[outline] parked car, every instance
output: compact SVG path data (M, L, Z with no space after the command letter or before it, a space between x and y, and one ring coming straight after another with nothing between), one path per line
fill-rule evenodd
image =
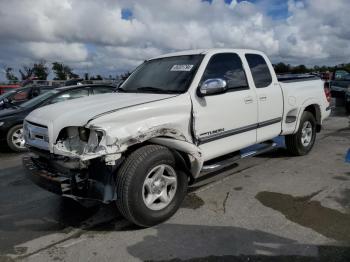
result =
M37 77L33 76L19 82L15 81L9 81L9 83L4 85L0 85L0 95L4 94L10 91L14 90L18 88L27 86L32 85L36 85L34 86L41 85L47 85L47 81L45 80L37 80ZM39 84L39 82L43 82L46 84ZM33 84L35 83L32 81L34 81L38 84Z
M346 111L350 114L350 73L349 73L345 70L336 70L333 75L333 79L330 82L330 87L332 94L332 96L339 98L344 98Z
M332 96L337 97L344 97L345 93L350 86L350 75L347 71L343 70L337 70L333 73L333 77L331 81L330 82L330 86L332 94Z
M13 84L1 85L0 86L0 95L5 94L5 93L18 88L20 87L20 84L16 83Z
M299 156L308 154L314 145L316 133L320 132L323 121L330 113L329 98L323 88L323 83L319 78L291 79L279 82L267 56L260 51L227 49L211 49L173 53L148 60L138 67L120 87L118 93L102 95L74 101L68 101L36 110L26 117L24 132L26 146L35 154L22 159L34 182L52 192L78 200L93 199L106 203L114 201L123 216L139 226L148 227L166 220L176 212L185 196L188 184L193 182L199 177L210 172L219 170L233 164L239 159L258 154L276 148L276 144L270 140L280 135L285 136L285 144L291 154ZM247 147L254 145L254 149L247 151Z
M53 87L51 86L27 86L29 87L18 88L10 91L2 95L0 95L0 109L9 108L19 105L41 94L53 89Z
M114 91L115 87L107 85L106 86L98 85L82 85L78 86L71 86L52 89L20 105L14 106L9 109L0 110L0 140L7 143L8 147L14 151L19 152L25 151L23 133L23 120L28 114L37 108L63 101L78 98L95 94L110 93Z

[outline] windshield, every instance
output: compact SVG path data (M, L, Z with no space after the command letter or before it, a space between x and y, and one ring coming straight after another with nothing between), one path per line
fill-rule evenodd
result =
M24 103L19 106L22 107L31 107L36 105L42 102L48 98L58 93L60 91L55 90L51 90L51 91L46 92Z
M4 94L0 96L0 100L2 100L4 98L11 98L15 96L15 95L24 91L28 91L30 89L27 87L20 87L22 88L17 88L14 90L9 91Z
M0 95L0 100L4 100L2 99L9 97L17 91L7 91L9 92L4 93L6 94Z
M185 56L181 56L169 57L151 60L144 63L133 73L119 89L120 92L138 92L161 93L182 93L187 91L199 65L203 58L203 55L187 55Z
M349 74L347 71L343 70L338 70L336 71L335 72L335 77L333 78L337 79L341 79L345 77L345 76Z

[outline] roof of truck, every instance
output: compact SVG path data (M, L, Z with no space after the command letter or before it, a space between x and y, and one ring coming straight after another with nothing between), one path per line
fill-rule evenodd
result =
M152 58L152 59L156 59L166 57L176 56L187 55L193 55L213 53L222 53L226 52L241 53L258 53L262 54L263 53L257 50L247 49L228 49L216 48L212 48L210 49L198 49L188 50L176 52L169 53L165 54Z

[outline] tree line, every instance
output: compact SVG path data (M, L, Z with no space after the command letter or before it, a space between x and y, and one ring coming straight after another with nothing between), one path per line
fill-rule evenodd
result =
M64 80L80 78L78 74L74 73L72 68L62 63L58 62L53 62L50 67L43 59L31 65L23 65L21 69L18 70L19 75L18 77L12 67L4 66L4 70L5 74L7 80L14 82L21 80L29 79L34 77L38 80L46 80L51 71L55 74L53 80ZM97 74L96 76L85 73L84 76L84 80L103 80L102 76Z

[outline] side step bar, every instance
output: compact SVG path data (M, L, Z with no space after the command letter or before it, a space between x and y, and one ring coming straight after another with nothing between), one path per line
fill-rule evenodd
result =
M200 176L202 176L212 172L215 172L225 168L233 164L237 161L241 159L251 157L268 152L278 147L279 146L277 143L273 142L265 142L267 143L260 144L255 146L255 147L260 146L260 148L254 149L250 151L245 152L244 150L241 150L239 154L234 156L230 158L225 159L212 164L206 165L203 166L201 172Z

